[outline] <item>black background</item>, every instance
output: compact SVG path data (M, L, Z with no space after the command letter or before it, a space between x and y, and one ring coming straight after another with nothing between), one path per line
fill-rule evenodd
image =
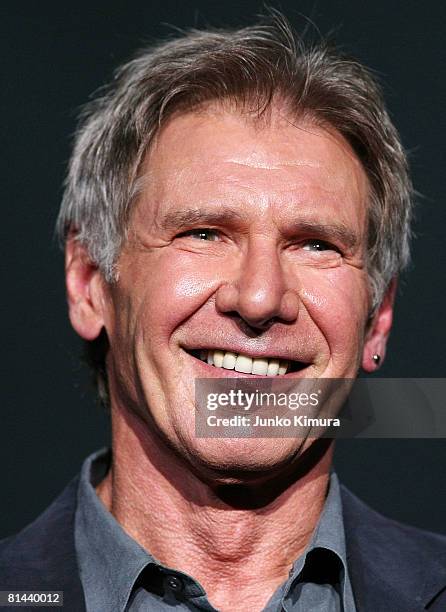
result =
M108 442L108 424L89 387L89 374L79 363L80 345L66 318L62 258L52 237L77 109L111 74L113 69L146 42L173 32L165 23L183 27L212 25L217 26L247 24L261 8L260 2L150 0L143 2L70 2L3 5L1 12L2 115L2 281L2 377L0 447L0 536L10 534L34 518L77 471L85 455ZM444 182L445 46L446 3L376 0L369 2L324 0L280 3L283 10L299 28L304 24L299 12L311 17L324 34L336 27L338 43L377 71L384 82L388 105L410 155L415 185L420 194L412 266L401 287L388 357L379 375L397 377L441 377L445 375L445 325L446 211ZM394 518L437 531L446 531L446 488L444 482L446 447L445 440L355 440L338 442L336 465L342 480L372 506Z

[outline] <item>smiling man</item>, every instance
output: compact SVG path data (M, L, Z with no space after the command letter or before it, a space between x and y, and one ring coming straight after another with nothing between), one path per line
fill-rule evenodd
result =
M148 50L123 67L105 95L89 106L78 133L58 225L66 245L66 274L70 321L87 345L101 395L112 416L112 449L87 458L80 475L38 521L0 547L0 588L64 591L65 609L96 611L179 610L266 611L442 610L446 605L445 539L388 520L373 512L340 485L331 467L333 445L329 438L208 438L195 435L196 379L298 380L309 379L355 379L360 368L372 373L383 359L390 330L397 274L407 263L411 194L404 153L384 106L378 86L364 67L321 44L305 47L280 15L258 25L231 32L194 32Z

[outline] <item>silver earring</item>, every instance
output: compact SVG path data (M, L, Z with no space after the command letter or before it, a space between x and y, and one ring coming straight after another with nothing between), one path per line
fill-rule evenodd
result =
M379 365L379 364L381 360L381 356L379 354L375 354L372 356L373 362L376 364L374 365Z

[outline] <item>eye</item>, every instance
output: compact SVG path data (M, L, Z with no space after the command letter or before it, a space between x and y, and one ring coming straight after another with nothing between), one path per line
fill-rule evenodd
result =
M310 251L317 252L330 251L334 251L340 253L338 248L332 244L318 239L311 239L304 242L303 249Z
M215 241L219 239L219 234L217 230L206 228L195 229L189 230L178 235L177 237L187 237L189 236L197 239L203 241Z

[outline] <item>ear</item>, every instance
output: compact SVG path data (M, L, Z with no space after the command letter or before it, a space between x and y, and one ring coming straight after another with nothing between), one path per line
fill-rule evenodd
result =
M390 284L378 309L373 317L370 327L367 333L363 351L362 368L367 372L371 372L376 371L385 358L386 347L392 324L393 318L393 309L397 286L397 280L395 277ZM379 356L379 363L376 363L373 358L374 354Z
M65 251L65 269L67 296L69 311L69 317L72 325L76 332L85 340L93 340L98 337L104 324L105 305L104 282L98 267L92 262L85 247L76 240L74 236L68 238Z

